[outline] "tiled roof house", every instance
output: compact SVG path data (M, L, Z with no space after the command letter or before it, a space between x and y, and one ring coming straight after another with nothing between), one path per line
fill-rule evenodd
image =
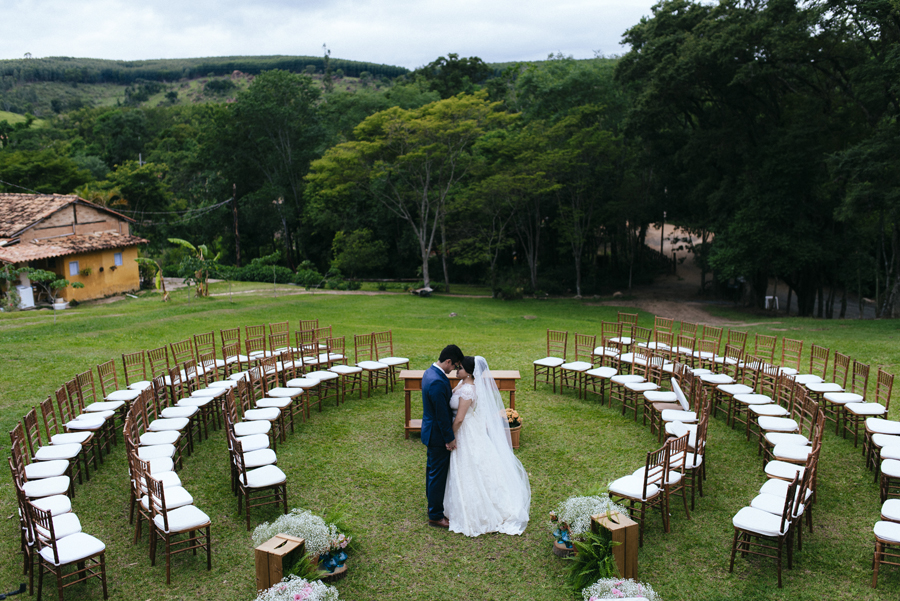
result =
M81 282L85 288L66 288L61 296L68 300L86 300L139 289L140 277L137 263L138 245L148 241L130 234L130 225L133 220L108 208L92 203L73 195L39 194L0 194L0 262L43 269L54 272L72 282Z

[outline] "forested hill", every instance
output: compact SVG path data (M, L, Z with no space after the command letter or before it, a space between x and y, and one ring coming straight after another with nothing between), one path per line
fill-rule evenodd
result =
M244 56L128 61L64 57L30 58L0 61L0 86L26 82L107 83L130 84L139 80L168 82L199 77L228 75L235 71L256 75L265 70L280 69L293 72L309 71L311 66L317 73L325 69L325 57L276 55L272 56ZM366 62L330 58L331 70L341 69L346 76L359 77L361 73L368 72L374 76L391 79L408 72L407 68Z

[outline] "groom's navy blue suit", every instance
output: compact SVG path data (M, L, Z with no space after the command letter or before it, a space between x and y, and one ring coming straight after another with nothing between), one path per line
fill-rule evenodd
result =
M428 502L428 513L430 521L444 519L443 504L451 453L446 447L454 438L450 406L449 404L452 393L449 380L443 370L433 364L425 373L422 380L423 416L421 431L421 440L427 447L426 482L426 494Z

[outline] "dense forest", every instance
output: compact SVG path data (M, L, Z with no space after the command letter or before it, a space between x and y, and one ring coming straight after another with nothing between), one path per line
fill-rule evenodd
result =
M876 298L879 316L900 315L900 130L900 8L884 1L725 1L714 4L668 0L623 35L631 50L619 58L578 60L563 56L497 69L477 59L448 55L412 72L360 63L357 76L382 83L349 91L329 85L337 69L352 72L346 61L284 57L205 59L180 71L148 62L114 76L146 82L237 70L256 75L232 100L191 105L83 107L48 117L41 128L29 120L13 125L0 121L0 191L74 192L136 218L136 231L152 241L145 253L173 273L187 252L166 242L171 237L207 245L219 265L240 266L245 278L274 262L282 280L308 281L317 277L418 278L426 282L484 282L504 299L526 294L601 294L652 278L667 263L644 244L649 226L665 217L696 235L692 250L707 273L704 295L743 288L747 303L761 305L771 276L789 283L802 315L844 316L849 295ZM26 69L32 61L0 61L0 78L66 78L66 59L54 59L53 67ZM114 77L99 64L83 61L76 77Z

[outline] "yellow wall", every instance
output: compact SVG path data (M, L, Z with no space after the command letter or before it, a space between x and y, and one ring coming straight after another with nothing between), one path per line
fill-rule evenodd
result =
M138 248L134 247L113 249L65 256L56 258L56 268L52 270L72 283L79 282L84 283L84 288L73 288L69 286L59 294L68 301L75 300L79 301L100 298L120 293L138 290L140 286L139 266L135 260L138 256ZM70 261L78 261L80 271L90 267L92 273L87 276L69 276L69 265ZM123 254L122 266L115 267L114 255L117 251Z

